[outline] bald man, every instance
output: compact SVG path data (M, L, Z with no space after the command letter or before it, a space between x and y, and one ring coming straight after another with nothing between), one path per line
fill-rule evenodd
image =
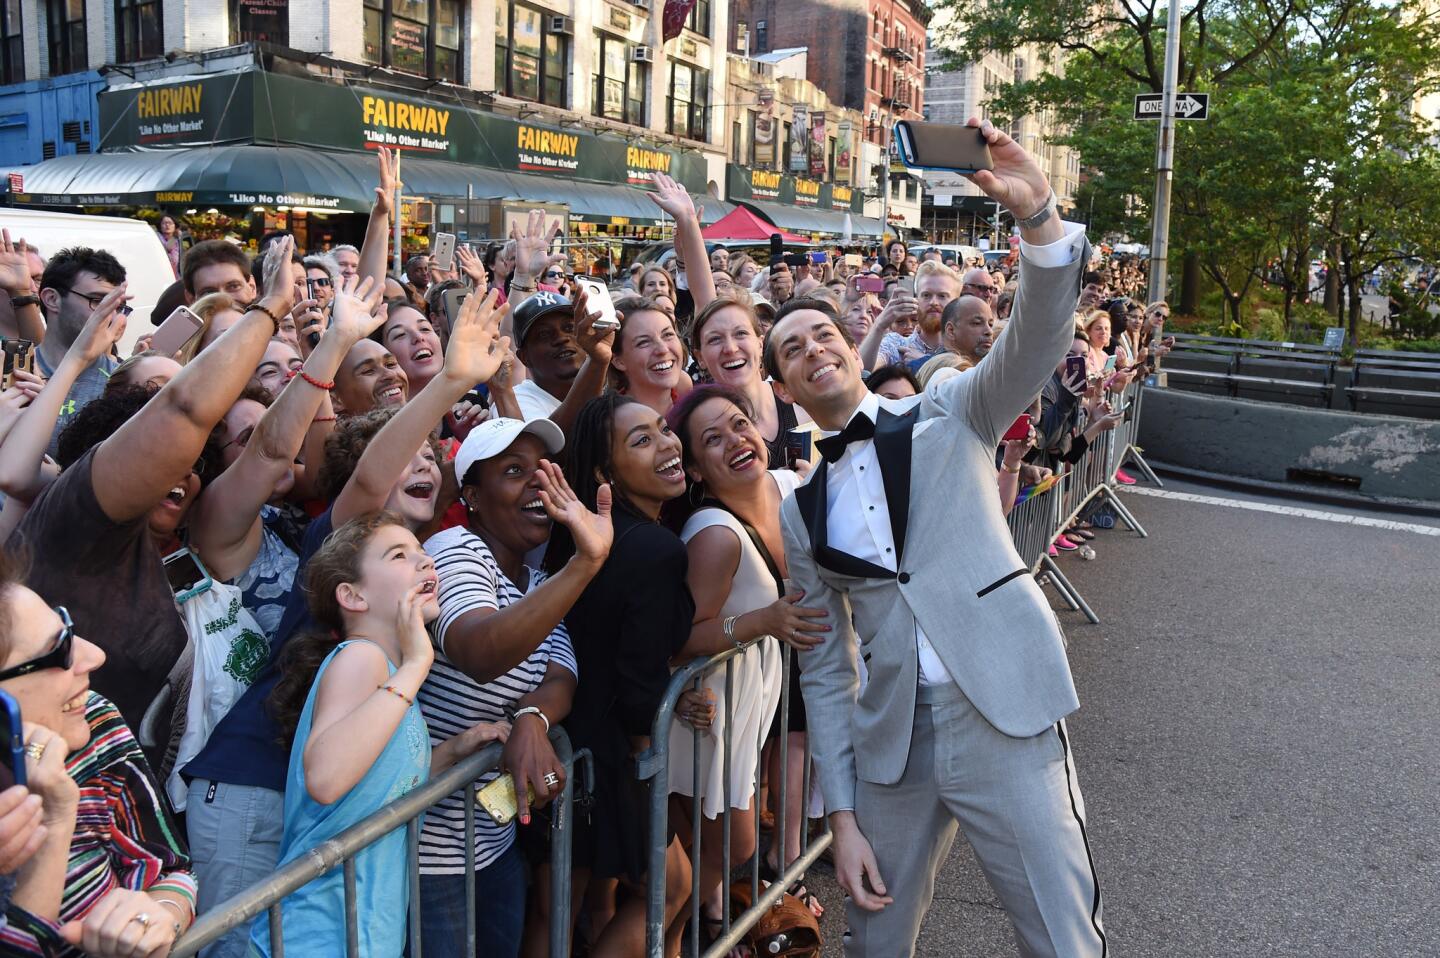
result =
M993 343L993 315L989 304L979 297L966 294L951 302L945 309L943 315L942 341L945 348L960 355L973 364L978 364L989 353Z
M974 267L965 271L961 280L961 296L967 295L977 297L983 300L987 303L992 304L999 291L995 284L991 275L987 270L981 267Z

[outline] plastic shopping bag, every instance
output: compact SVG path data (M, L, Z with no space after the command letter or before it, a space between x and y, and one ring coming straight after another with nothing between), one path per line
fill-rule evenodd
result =
M212 731L259 674L269 656L269 644L262 629L242 603L241 589L215 581L210 588L184 602L182 608L193 653L193 667L186 711L185 728L166 788L176 811L184 811L188 787L178 772L202 750Z

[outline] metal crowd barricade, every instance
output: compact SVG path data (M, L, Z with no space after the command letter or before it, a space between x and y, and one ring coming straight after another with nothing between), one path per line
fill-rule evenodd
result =
M800 856L766 889L760 889L759 867L764 853L760 840L759 783L762 777L763 753L770 722L763 723L759 733L753 795L755 852L750 866L751 906L739 916L730 916L731 836L731 759L735 721L731 721L735 696L735 663L738 657L762 642L779 641L766 637L706 659L696 659L675 672L653 722L651 747L638 758L639 779L649 782L651 843L647 873L646 958L664 958L666 861L669 785L669 742L677 700L688 689L700 689L707 676L722 668L725 676L723 704L726 721L722 747L723 780L726 793L722 815L722 881L724 906L721 933L708 950L700 952L701 900L700 889L701 825L704 818L699 763L695 763L692 793L696 803L692 825L689 954L698 958L714 958L727 954L818 858L832 840L827 820L824 832L811 841L807 817L802 815ZM772 836L781 862L786 848L786 814L789 789L788 732L783 731L776 746L781 751L776 822ZM781 643L782 682L779 709L779 729L789 729L791 647ZM807 806L811 790L811 757L808 737L802 779L802 809ZM699 755L701 731L694 729L695 755Z
M1149 478L1159 483L1136 447L1144 384L1136 382L1127 387L1119 401L1131 403L1127 414L1114 430L1101 434L1085 453L1053 487L1016 505L1007 519L1017 551L1037 579L1051 583L1070 609L1082 612L1092 624L1098 624L1099 618L1049 554L1049 549L1061 533L1097 498L1103 498L1126 525L1142 537L1148 535L1117 494L1115 474L1126 461L1134 461Z
M298 889L338 867L343 869L347 958L369 958L359 951L354 856L402 826L407 833L410 898L408 955L421 958L419 870L418 849L421 816L435 804L461 790L465 792L467 956L477 956L474 841L476 805L474 781L499 766L503 748L498 742L473 755L280 868L274 874L199 916L169 954L174 958L188 958L233 929L267 911L272 955L284 958L281 900ZM551 743L566 772L562 791L552 804L551 846L552 904L549 926L551 958L568 958L571 896L571 850L574 780L577 764L593 777L586 750L574 756L566 733L558 727L550 732ZM581 783L588 792L593 783Z

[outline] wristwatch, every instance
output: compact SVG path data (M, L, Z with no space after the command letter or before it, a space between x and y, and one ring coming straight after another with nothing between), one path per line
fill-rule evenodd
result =
M42 306L42 301L38 296L31 294L11 297L10 302L11 308L17 310L29 305Z
M1017 218L1016 223L1021 229L1032 230L1044 224L1049 218L1057 213L1057 198L1052 188L1041 210L1023 219Z

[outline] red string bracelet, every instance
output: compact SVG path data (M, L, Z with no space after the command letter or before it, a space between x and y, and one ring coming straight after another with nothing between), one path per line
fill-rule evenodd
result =
M305 382L319 389L327 391L333 390L335 386L334 380L324 382L311 377L302 367L296 371Z

